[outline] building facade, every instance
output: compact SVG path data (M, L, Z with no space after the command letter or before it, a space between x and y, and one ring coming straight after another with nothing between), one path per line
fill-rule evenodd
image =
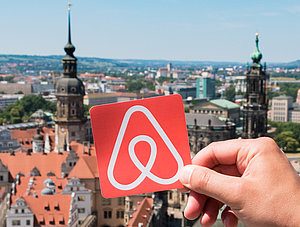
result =
M237 124L240 122L240 106L230 101L223 99L214 99L216 100L206 101L202 102L192 107L191 113L209 114L212 115L216 116L225 120L225 119L234 123Z
M197 78L196 96L196 98L204 98L213 99L215 96L215 80L214 78L204 77L202 78Z
M268 113L268 117L271 121L286 122L291 122L300 123L300 107L298 103L293 103L293 98L289 96L281 95L282 96L274 97L271 102L272 104L271 110Z
M12 138L12 134L10 130L5 129L1 130L0 128L0 153L9 153L14 152L22 147L20 145L17 140L17 139Z
M258 34L256 34L256 49L251 56L253 63L247 73L247 88L246 97L247 101L243 108L243 129L242 138L255 138L267 135L267 114L268 108L267 104L266 87L266 82L267 76L266 71L266 67L263 67L260 62L262 58L262 54L259 49L258 44L259 40L258 38Z
M221 141L229 139L233 139L236 138L236 128L235 124L228 122L224 122L220 120L215 116L210 115L206 114L185 114L188 134L191 153L192 157L196 154L203 148L212 142L217 141Z

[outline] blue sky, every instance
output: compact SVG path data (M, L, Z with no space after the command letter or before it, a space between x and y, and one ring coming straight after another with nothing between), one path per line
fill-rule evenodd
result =
M272 62L286 62L300 59L300 0L254 0L250 1L240 0L120 0L73 0L71 12L72 30L72 41L76 48L75 56L80 56L110 58L190 60L236 61L243 62L250 61L250 55L254 49L255 32L260 33L260 48L263 54L263 61ZM0 54L64 55L63 48L67 41L67 0L7 0L0 3Z

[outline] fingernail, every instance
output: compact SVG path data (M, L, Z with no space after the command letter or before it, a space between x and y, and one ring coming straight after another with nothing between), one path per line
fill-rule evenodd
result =
M184 166L181 170L179 176L179 178L181 182L184 186L189 188L191 187L190 184L190 179L194 169L194 166L192 165L186 165L188 166Z

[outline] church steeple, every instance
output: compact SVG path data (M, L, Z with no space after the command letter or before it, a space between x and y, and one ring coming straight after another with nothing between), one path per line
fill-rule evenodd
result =
M71 39L71 30L70 13L70 9L71 5L72 4L68 3L68 42L64 48L64 49L66 53L65 59L66 58L71 59L69 58L77 59L75 58L73 53L75 52L75 46L72 44Z
M71 39L71 26L70 9L71 5L72 4L68 3L68 42L65 46L64 49L66 53L66 54L63 59L63 69L64 69L63 73L65 78L71 77L75 78L77 73L77 59L74 55L75 50L75 46L72 44Z
M262 53L260 52L258 44L259 42L258 36L259 36L257 32L256 35L256 47L255 51L251 54L251 58L253 61L253 63L260 64L260 60L262 59Z
M55 118L55 131L56 135L55 144L55 150L59 152L67 150L71 141L77 141L81 142L85 141L85 124L87 120L84 114L83 96L85 95L85 90L84 85L81 80L77 76L77 60L74 54L75 48L71 41L71 33L70 2L68 5L68 41L64 49L66 53L62 60L63 66L63 77L59 79L56 85L56 92L57 102L56 104L57 110Z
M261 64L262 54L259 49L258 42L259 44L258 34L256 34L256 48L254 52L251 56L253 63L247 73L247 88L246 95L247 103L243 105L243 131L242 138L255 138L267 135L267 112L268 110L266 94L266 77L267 79L266 71L266 67L263 68Z

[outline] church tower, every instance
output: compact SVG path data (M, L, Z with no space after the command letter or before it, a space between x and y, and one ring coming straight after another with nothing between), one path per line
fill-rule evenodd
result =
M87 119L84 114L83 98L85 94L85 89L83 84L81 80L77 78L77 60L74 54L75 48L71 41L70 7L70 2L68 8L68 42L64 48L66 55L62 58L63 68L63 77L58 81L56 85L57 111L55 118L55 152L69 151L69 145L71 141L76 141L81 142L85 141L85 127Z
M267 109L268 111L266 92L266 80L267 76L266 71L266 65L264 68L261 63L262 55L259 49L258 43L259 41L257 33L256 36L256 49L251 56L253 63L247 73L247 88L246 95L247 103L243 107L243 129L242 138L256 138L267 135Z

